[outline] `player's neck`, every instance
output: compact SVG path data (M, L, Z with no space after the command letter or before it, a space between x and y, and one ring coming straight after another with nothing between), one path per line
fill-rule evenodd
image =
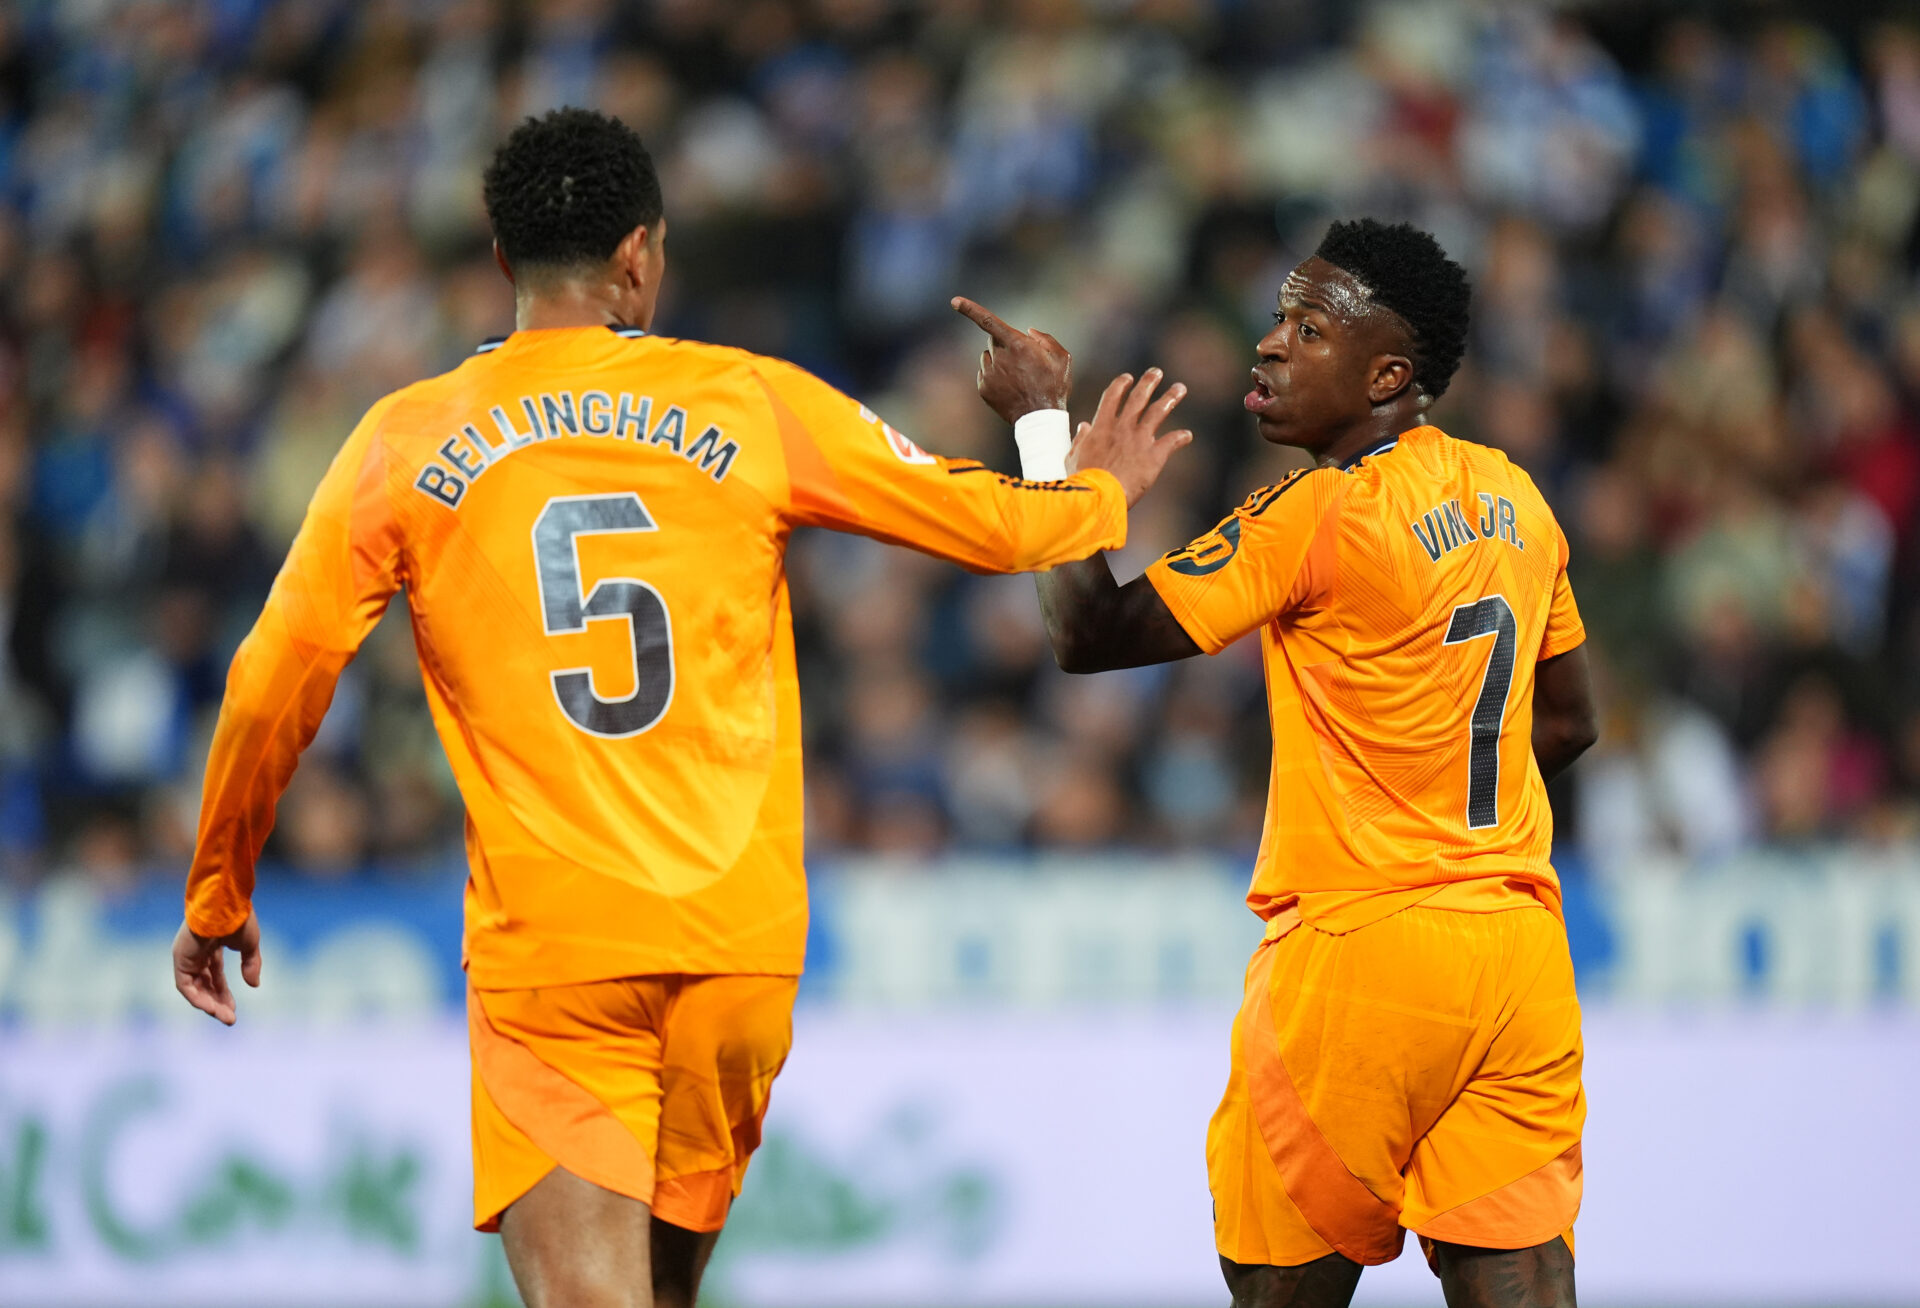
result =
M527 331L576 327L641 326L628 320L629 307L624 303L625 297L609 293L608 287L577 282L566 282L523 291L516 295L516 331Z
M1344 467L1358 456L1408 431L1424 425L1427 420L1423 410L1408 410L1396 407L1342 433L1331 443L1315 454L1316 467Z

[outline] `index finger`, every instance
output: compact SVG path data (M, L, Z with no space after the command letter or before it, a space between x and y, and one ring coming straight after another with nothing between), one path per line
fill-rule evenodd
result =
M224 970L224 949L214 956L207 973L207 988L212 1000L217 1007L215 1013L223 1022L232 1023L236 1008L234 998Z
M1023 334L1012 328L996 315L980 305L964 297L955 297L949 302L955 310L973 322L990 336L995 344L1007 345Z
M1103 393L1096 410L1096 423L1103 418L1110 418L1116 414L1134 382L1132 375L1123 373L1115 377L1109 384Z

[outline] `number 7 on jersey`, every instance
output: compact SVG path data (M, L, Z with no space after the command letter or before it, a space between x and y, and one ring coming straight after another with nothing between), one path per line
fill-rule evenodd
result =
M1517 639L1514 613L1503 595L1494 595L1454 608L1443 645L1461 644L1487 636L1495 637L1471 719L1467 824L1471 830L1498 826L1498 795L1500 776L1500 739L1514 668Z

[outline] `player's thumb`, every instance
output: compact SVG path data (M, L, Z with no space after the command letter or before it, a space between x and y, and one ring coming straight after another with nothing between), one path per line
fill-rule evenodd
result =
M250 987L257 988L260 984L263 962L259 924L256 916L250 916L241 936L240 945L242 977Z

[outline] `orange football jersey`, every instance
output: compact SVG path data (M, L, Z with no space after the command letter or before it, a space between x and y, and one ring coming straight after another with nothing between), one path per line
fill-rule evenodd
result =
M1557 522L1529 477L1499 452L1421 426L1354 459L1347 467L1307 470L1254 494L1213 531L1150 565L1150 581L1198 646L1212 654L1255 628L1261 631L1274 753L1265 829L1247 902L1264 918L1296 903L1305 919L1332 930L1350 929L1422 900L1469 909L1500 907L1530 896L1558 910L1559 886L1550 862L1551 814L1530 741L1535 664L1582 644L1584 632L1566 576L1567 544Z
M352 433L320 486L259 621L235 657L209 761L197 849L187 885L187 922L203 935L227 934L245 921L257 857L298 754L319 726L340 672L400 587L405 589L431 711L467 807L466 960L481 989L568 984L650 973L798 973L806 928L799 709L783 551L794 525L824 525L907 545L984 572L1042 569L1124 541L1127 509L1119 483L1102 471L1036 484L927 454L860 405L795 366L732 349L600 327L516 332L451 371L382 398Z

